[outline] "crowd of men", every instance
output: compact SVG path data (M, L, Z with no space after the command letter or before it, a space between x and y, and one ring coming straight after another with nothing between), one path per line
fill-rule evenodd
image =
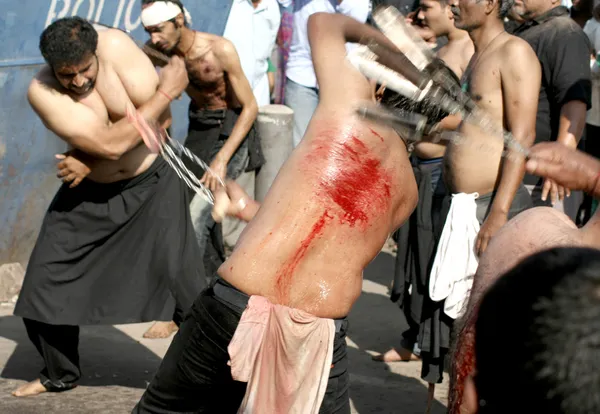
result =
M600 127L596 54L600 48L600 9L578 2L568 9L554 0L425 0L398 9L407 13L406 23L436 52L435 67L448 73L457 89L468 95L496 128L412 102L385 85L368 80L346 58L358 44L378 43L399 54L406 51L371 24L372 4L367 0L234 1L224 37L194 30L191 17L180 0L141 0L141 20L154 53L146 54L126 33L73 16L55 21L42 32L39 48L47 64L32 80L26 97L44 125L70 146L57 163L62 185L46 213L15 310L45 363L38 378L13 392L19 397L73 389L81 376L78 346L80 325L160 321L146 335L163 338L178 331L134 413L248 412L350 413L349 371L346 349L347 316L362 290L362 274L394 230L398 249L391 299L399 304L409 325L399 346L373 358L385 362L422 360L421 378L429 384L429 411L435 386L450 369L450 413L505 412L587 413L600 411L600 358L598 338L600 319L600 223L593 199L600 197L600 163L594 140ZM172 121L170 103L184 92L190 97L188 134L184 145L211 167L207 172L192 162L186 165L215 196L214 206L190 190L161 157L143 142L151 120L168 129ZM262 204L253 199L253 174L266 162L255 123L259 107L269 103L273 95L294 110L293 154L285 161ZM394 129L359 116L355 108L367 100L428 115L428 135L415 144ZM279 92L269 77L268 62L278 34L283 56ZM450 130L460 139L439 140ZM518 145L507 146L505 130ZM248 21L254 36L244 36Z

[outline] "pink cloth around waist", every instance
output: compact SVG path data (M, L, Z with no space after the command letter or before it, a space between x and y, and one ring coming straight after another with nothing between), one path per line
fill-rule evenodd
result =
M262 296L251 296L228 348L232 376L234 380L248 383L244 399L237 413L251 414L316 414L319 410L325 393L331 366L335 331L334 320L319 318L303 311L280 305L275 305Z

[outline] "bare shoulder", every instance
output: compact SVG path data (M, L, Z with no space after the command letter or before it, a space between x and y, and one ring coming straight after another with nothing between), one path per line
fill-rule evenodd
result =
M98 52L105 53L125 54L132 49L140 49L129 35L122 31L117 29L108 29L98 32Z
M27 95L29 101L34 110L37 112L43 111L46 106L49 109L58 105L62 105L73 100L67 95L60 91L60 86L54 77L49 66L44 66L36 75L29 84Z
M511 65L515 65L522 66L526 62L530 63L531 60L538 61L537 56L529 43L522 39L513 35L509 35L509 37L502 45L500 49L500 53L502 57L502 62Z
M212 45L212 50L216 57L222 60L223 59L227 60L237 56L237 51L233 43L229 40L223 37L217 36L211 36L210 41L211 39Z

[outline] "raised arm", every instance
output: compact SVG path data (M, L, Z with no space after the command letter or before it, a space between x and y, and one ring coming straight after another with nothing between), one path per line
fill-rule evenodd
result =
M535 139L535 133L537 109L541 79L541 68L536 55L529 45L520 39L508 41L504 49L500 69L504 114L507 129L523 147L530 148ZM484 252L490 239L502 225L506 223L510 208L516 193L523 179L525 171L525 157L520 153L508 147L507 154L502 163L497 190L489 214L479 232L476 248L480 255ZM518 66L513 63L520 62Z
M386 36L378 30L368 25L360 23L354 19L340 14L322 13L315 13L308 19L308 33L313 63L319 84L320 90L320 101L327 104L330 100L334 103L359 96L364 96L367 100L372 94L371 84L355 69L346 60L346 52L345 43L350 42L367 44L372 40L384 45L395 51L399 51Z
M116 160L141 142L139 135L126 119L110 124L105 122L90 108L76 101L67 94L61 93L49 86L42 74L38 76L31 82L28 92L28 99L32 107L47 127L73 147L95 157ZM145 117L159 119L169 106L171 100L166 96L173 97L178 95L187 87L188 80L184 62L179 58L173 58L170 63L162 70L154 92L147 102L137 108ZM149 60L125 33L111 35L109 39L115 66L139 73L140 82L144 81L144 75L150 73L154 76L145 76L145 79L156 79L154 68ZM130 99L121 102L124 108L128 105L132 105ZM127 85L131 88L136 85Z
M231 86L238 100L242 107L242 111L236 122L230 135L211 163L210 167L221 179L225 179L228 164L233 155L247 135L256 119L258 112L258 106L251 87L242 69L238 54L234 46L229 40L224 39L215 44L213 51L221 63L226 73ZM215 177L209 174L205 174L202 180L213 192L218 186L218 182Z

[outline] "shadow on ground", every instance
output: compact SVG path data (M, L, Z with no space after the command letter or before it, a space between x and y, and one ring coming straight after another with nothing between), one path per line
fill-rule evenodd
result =
M92 328L82 327L80 337L80 364L82 371L81 386L120 386L144 389L161 362L160 358L146 347L112 326L96 326ZM21 318L13 316L0 318L0 336L16 343L16 347L4 366L0 375L1 378L23 380L29 381L37 377L40 370L43 366L43 361L28 337Z
M0 336L15 343L14 351L2 349L2 354L9 353L0 359L6 361L0 375L0 412L13 414L38 413L125 413L131 410L140 397L161 361L159 357L147 348L119 330L110 326L105 326L81 329L80 342L80 360L82 372L81 386L72 391L60 394L51 393L29 398L21 399L10 396L10 392L25 381L30 381L38 377L39 372L43 365L43 360L29 340L21 318L13 316L0 317Z
M377 353L384 352L392 347L399 346L402 332L408 328L403 314L396 303L391 302L388 293L394 270L395 256L381 252L365 270L363 279L380 285L378 293L363 292L351 311L349 318L350 322L348 336L357 345L359 349L349 347L351 381L351 398L358 413L389 413L420 414L425 411L427 396L427 386L416 378L420 377L421 362L400 362L392 364L392 369L385 363L372 361L370 351ZM435 400L432 409L432 414L446 413L445 405ZM396 371L410 372L411 376L402 375Z

